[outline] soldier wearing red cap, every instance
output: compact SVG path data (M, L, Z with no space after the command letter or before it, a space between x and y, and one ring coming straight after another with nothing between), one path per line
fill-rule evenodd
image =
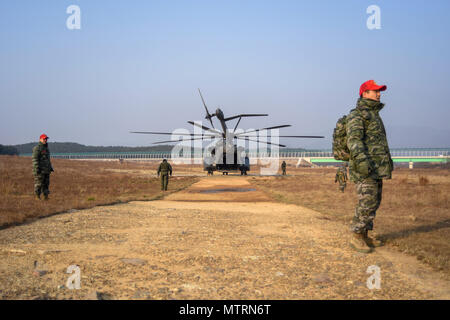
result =
M41 134L39 144L33 148L32 159L33 166L34 184L34 189L36 198L40 199L41 192L44 196L44 200L48 200L49 188L49 183L50 173L54 171L50 159L50 152L48 146L47 141L49 137L45 134Z
M382 198L383 179L390 179L393 170L393 166L384 126L379 113L385 105L380 102L380 92L386 90L386 85L377 85L373 79L362 83L359 91L360 97L357 102L356 108L351 111L347 118L347 145L350 152L349 168L350 174L350 180L355 182L358 200L351 228L353 235L350 245L357 251L367 253L371 251L372 247L381 245L381 242L368 236L368 231L373 229L373 222Z

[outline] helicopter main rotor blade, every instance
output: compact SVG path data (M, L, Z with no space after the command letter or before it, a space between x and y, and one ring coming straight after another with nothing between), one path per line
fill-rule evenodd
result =
M176 142L190 141L197 140L210 140L216 138L214 137L206 137L202 138L196 138L184 139L172 140L162 141L154 142L153 144L169 143Z
M272 136L275 137L292 138L324 138L324 136L300 136L294 135L296 136Z
M219 135L223 137L225 135L222 132L216 129L212 129L205 126L199 124L192 121L188 121L188 123L201 128L206 131L207 131L216 135Z
M178 133L160 132L130 132L130 133L147 134L151 134L168 135L177 135L194 136L208 136L207 134L201 134L183 133ZM213 136L212 133L210 136Z
M233 134L234 134L242 118L240 116L239 119L236 124L233 130Z
M261 131L272 129L288 127L292 126L290 125L278 125L280 126L276 126L264 128L252 130L237 134L236 136L245 136L249 133Z
M225 120L223 121L227 121L242 117L253 117L264 116L268 116L268 114L241 114L233 116L223 119Z
M280 144L272 143L265 141L256 140L250 139L247 137L238 137L236 136L237 139L251 141L261 143L263 143L271 145L276 145L282 147L287 147L284 145Z
M214 126L211 117L212 119L212 115L209 112L207 108L206 104L201 93L200 89L198 88L199 93L200 95L207 114L206 119L208 119L210 122L213 128L214 128Z

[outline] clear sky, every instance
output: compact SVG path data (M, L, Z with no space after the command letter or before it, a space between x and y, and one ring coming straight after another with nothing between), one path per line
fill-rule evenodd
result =
M338 118L354 107L362 81L373 79L389 88L381 97L386 105L381 114L386 126L390 147L450 147L450 107L446 98L450 85L450 18L450 1L372 1L358 0L332 1L212 1L182 0L176 1L18 0L0 1L0 144L17 144L37 141L40 134L45 132L54 141L101 145L145 146L164 137L132 134L128 131L171 131L177 128L193 129L185 121L203 120L204 110L196 88L200 88L211 111L220 106L227 116L239 113L268 113L270 117L241 120L240 127L244 129L291 123L292 128L282 129L282 134L325 135L323 140L282 139L289 147L330 148L332 132ZM77 4L81 10L81 30L68 30L66 8ZM365 10L371 5L379 6L381 14L381 30L368 30L366 23L370 15Z

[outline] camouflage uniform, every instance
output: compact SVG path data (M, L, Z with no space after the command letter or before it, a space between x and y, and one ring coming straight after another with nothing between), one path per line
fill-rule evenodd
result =
M33 148L32 157L33 170L34 180L34 189L35 193L38 197L42 194L47 198L49 191L50 173L54 171L50 159L50 152L48 148L48 145L41 142Z
M157 173L160 175L161 179L161 190L166 191L167 191L168 184L169 180L169 172L171 176L172 174L172 168L170 164L168 163L166 159L164 159L162 163L159 165Z
M286 175L286 163L284 160L281 165L282 173L282 175Z
M348 179L347 175L347 171L345 167L339 167L336 174L335 179L335 183L338 182L339 182L339 188L343 193L346 187L346 182Z
M393 168L393 164L390 153L385 130L379 111L383 108L384 104L378 101L362 98L357 101L357 107L351 111L347 119L347 144L350 151L350 159L349 164L350 176L350 180L355 182L358 200L351 228L353 232L360 234L373 229L373 221L382 198L382 179L390 179Z

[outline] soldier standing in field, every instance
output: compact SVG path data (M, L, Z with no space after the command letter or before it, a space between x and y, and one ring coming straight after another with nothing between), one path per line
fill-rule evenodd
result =
M335 183L338 182L339 182L339 189L342 191L340 192L344 192L346 187L346 181L348 180L347 171L347 163L343 163L345 164L343 166L338 168L335 178Z
M39 144L33 148L32 157L33 170L34 180L34 189L36 198L39 199L42 193L44 196L44 200L48 200L50 177L50 173L54 171L50 159L50 152L48 146L47 141L49 137L45 134L41 134Z
M356 108L351 111L347 118L346 130L347 134L347 145L350 152L349 168L350 172L350 180L355 182L358 200L351 228L353 235L350 244L356 251L367 253L371 251L371 247L380 246L381 242L368 236L368 231L373 229L373 222L382 198L383 179L390 179L393 170L393 166L384 126L379 113L385 105L380 102L380 91L386 90L386 86L377 85L372 79L362 84L360 88L360 97L357 102Z
M172 168L170 164L168 163L166 159L163 159L162 163L159 165L157 173L161 178L161 190L163 191L167 191L168 184L169 180L169 172L171 177L172 175Z
M281 165L282 173L282 175L286 175L286 163L284 160Z

